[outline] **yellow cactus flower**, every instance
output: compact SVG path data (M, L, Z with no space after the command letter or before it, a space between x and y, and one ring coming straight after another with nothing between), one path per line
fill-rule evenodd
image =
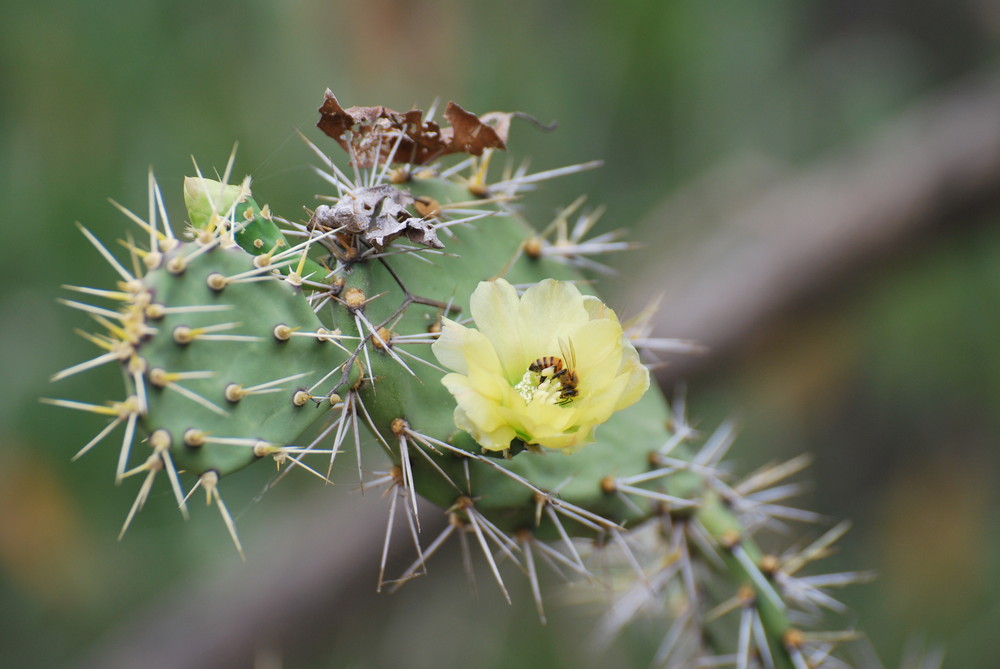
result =
M548 279L526 290L520 298L512 285L503 279L481 282L471 296L471 311L477 330L444 318L441 335L432 348L439 361L453 371L441 380L458 402L453 416L457 427L469 433L486 450L498 451L508 449L513 439L570 453L594 441L593 431L615 412L637 402L649 386L649 374L623 330L615 313L595 297L582 295L574 284Z

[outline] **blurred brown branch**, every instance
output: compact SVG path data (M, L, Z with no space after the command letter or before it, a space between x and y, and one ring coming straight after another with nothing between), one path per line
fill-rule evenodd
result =
M899 252L906 242L932 229L942 229L992 204L1000 193L1000 71L989 71L930 98L883 127L881 131L809 169L765 187L747 205L730 205L717 222L698 220L706 210L718 211L719 200L734 190L732 169L713 184L700 183L667 199L646 221L645 230L666 230L655 242L660 259L643 278L630 282L634 292L630 299L637 303L652 291L664 292L655 327L657 334L697 340L711 348L710 356L676 359L661 377L664 382L692 374L709 361L728 357L782 312L847 282L856 271ZM712 226L696 242L673 248L668 233L677 224L690 227L694 219ZM736 180L761 178L745 172Z
M135 615L122 615L122 623L108 634L78 666L105 669L142 667L146 669L217 669L256 666L272 655L279 664L282 650L321 642L339 622L364 610L377 597L375 593L386 511L378 490L361 497L344 495L342 490L320 489L271 511L266 539L247 542L249 560L243 565L233 554L231 562L192 571L195 576L176 585ZM444 514L424 513L425 530L433 535L436 517ZM397 537L400 546L409 538Z

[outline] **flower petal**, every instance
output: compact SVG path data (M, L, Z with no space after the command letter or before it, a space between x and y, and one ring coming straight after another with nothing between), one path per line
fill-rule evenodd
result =
M615 323L607 319L589 321L577 330L572 339L575 360L573 364L580 379L581 391L600 392L618 374L622 356L622 337L621 328Z
M520 303L518 312L520 317L519 331L527 353L532 356L530 360L525 360L525 366L538 357L559 354L558 341L567 339L580 327L590 319L583 305L583 297L574 284L550 279L546 279L525 291Z
M468 370L466 359L462 351L465 334L469 329L447 318L443 318L440 336L432 344L432 350L439 362L446 367L461 374L467 374Z
M521 333L513 319L513 315L517 313L519 302L516 291L512 285L503 279L480 282L470 298L470 309L474 320L479 330L490 340L503 367L505 376L509 382L515 383L523 373L521 362L525 357L521 341Z

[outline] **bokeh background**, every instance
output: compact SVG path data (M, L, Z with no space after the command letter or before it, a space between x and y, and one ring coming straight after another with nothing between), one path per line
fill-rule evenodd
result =
M635 313L652 294L663 293L661 335L697 338L712 345L710 354L673 363L660 377L669 392L685 379L691 414L705 430L734 415L742 428L733 456L740 471L806 451L815 455L805 506L856 523L829 568L875 568L880 579L842 593L852 611L845 620L865 630L885 667L898 666L908 647L945 646L947 668L999 666L995 629L1000 628L1000 510L997 437L1000 432L1000 140L1000 5L993 0L762 0L751 2L361 0L0 2L0 195L4 257L0 278L0 665L12 667L139 666L376 667L645 665L643 640L595 659L582 646L593 620L550 597L550 625L540 629L523 583L509 608L488 581L472 597L454 548L431 563L431 574L392 596L374 594L385 501L356 493L350 475L332 489L296 476L258 501L267 467L234 476L225 489L252 561L240 564L214 511L196 508L193 520L183 524L160 487L122 543L114 540L140 482L112 485L116 449L109 444L71 465L68 458L102 426L92 417L39 404L38 397L118 397L117 371L101 369L49 386L50 374L92 355L90 345L72 333L86 319L55 303L61 283L101 285L113 277L72 224L78 219L107 240L119 237L126 223L105 198L144 212L147 170L153 165L177 223L182 217L180 182L195 156L205 170L221 169L235 141L240 145L236 172L255 176L255 194L291 216L321 189L295 129L323 142L313 125L326 86L345 104L382 104L399 109L451 99L474 111L522 110L561 124L554 134L516 125L509 154L539 170L600 157L604 168L551 183L526 208L539 224L582 192L607 208L602 229L625 227L642 246L603 287L622 312ZM252 639L234 619L259 621Z

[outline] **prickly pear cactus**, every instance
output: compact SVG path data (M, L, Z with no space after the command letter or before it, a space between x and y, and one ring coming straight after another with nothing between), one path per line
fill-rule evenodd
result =
M306 221L284 220L252 199L249 181L229 185L232 160L221 182L193 176L184 183L188 226L178 235L168 221L158 186L151 178L148 218L123 210L143 231L144 244L129 244L130 262L120 261L86 229L82 231L121 279L113 288L70 287L101 304L66 300L98 323L90 338L100 355L57 374L55 380L105 364L121 364L126 380L123 398L101 404L55 399L50 403L107 416L108 424L76 454L82 455L120 428L122 435L115 480L143 477L123 534L163 470L185 515L187 497L199 486L218 507L240 552L236 530L220 494L220 480L264 457L326 477L342 450L354 450L363 485L391 488L390 523L400 509L414 536L415 562L395 583L414 577L450 536L479 551L506 597L500 557L528 577L539 615L545 620L537 570L540 560L573 577L614 585L620 594L600 623L598 643L610 643L636 616L659 615L669 622L655 664L678 667L725 662L738 666L795 667L842 666L832 659L836 645L853 633L807 632L799 621L822 625L821 609L842 608L825 590L865 578L860 572L800 577L799 570L826 554L846 528L843 524L782 555L763 554L753 539L757 530L818 517L781 503L798 489L784 481L805 466L801 458L732 481L721 464L734 438L728 425L704 439L687 424L681 398L672 407L650 383L647 368L658 351L689 348L684 342L650 337L643 318L624 322L592 293L591 273L607 271L595 257L629 248L612 233L587 238L597 215L578 212L582 199L538 229L517 215L516 199L546 179L597 166L591 163L533 175L522 168L491 179L490 158L504 147L514 114L473 115L450 102L444 128L417 109L403 114L381 107L344 107L327 91L318 126L349 153L347 172L311 143L331 192ZM450 521L437 537L421 536L416 496L437 504ZM363 473L387 460L389 472L366 481Z

